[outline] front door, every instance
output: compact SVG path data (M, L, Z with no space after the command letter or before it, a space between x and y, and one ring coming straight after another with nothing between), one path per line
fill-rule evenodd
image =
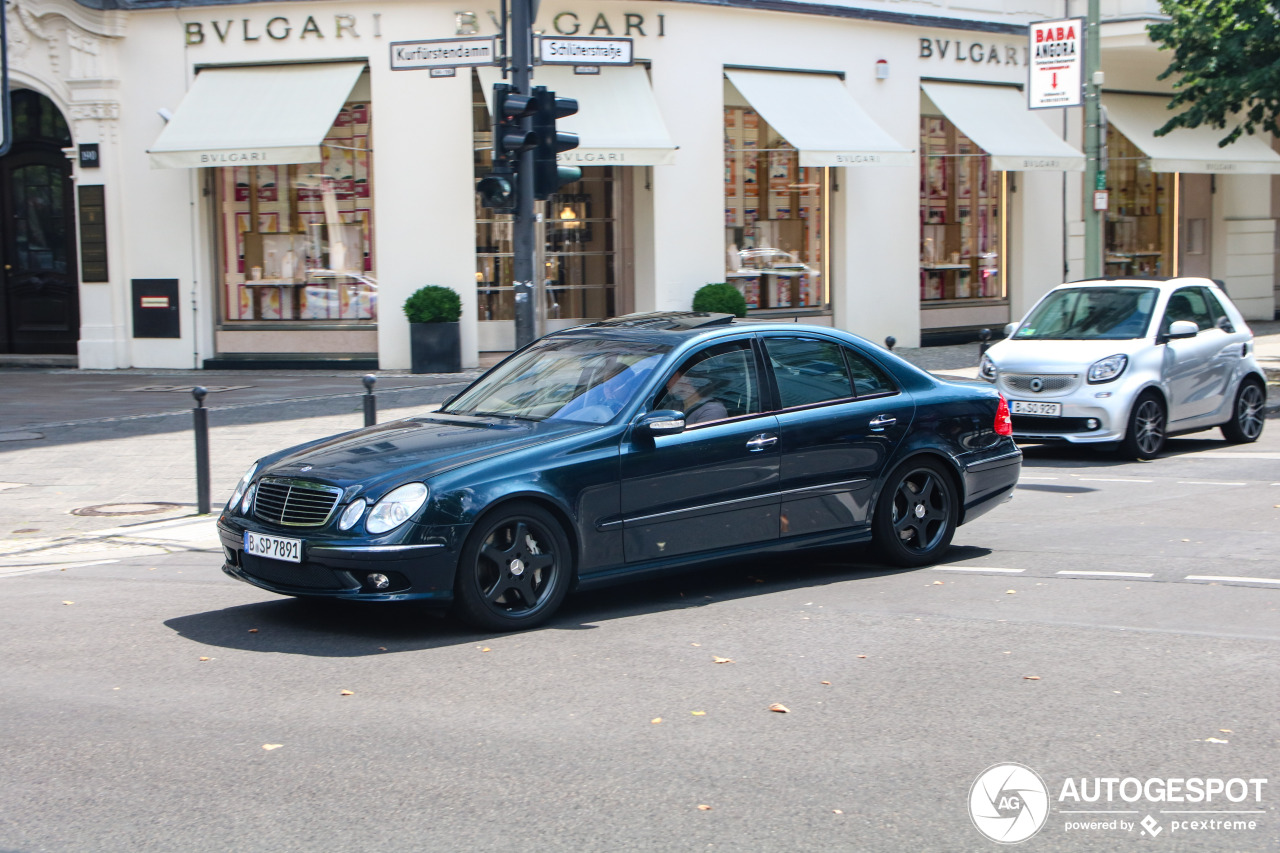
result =
M28 89L13 92L13 145L8 155L0 159L0 260L4 266L0 278L0 353L47 354L76 354L79 333L78 273L75 255L73 197L70 163L61 149L72 144L64 121L51 101Z
M623 444L621 459L621 491L626 562L655 560L742 545L777 540L779 533L779 465L777 417L763 411L758 365L749 338L716 345L695 355L673 373L648 409L675 409L685 412L687 428L679 434L655 437L633 436Z
M1239 357L1239 341L1216 323L1204 290L1199 287L1184 287L1174 292L1170 297L1160 329L1161 334L1167 334L1173 322L1181 320L1196 323L1200 332L1194 337L1168 341L1166 345L1165 374L1170 396L1169 420L1175 428L1177 421L1209 414L1219 409L1224 403L1230 377Z

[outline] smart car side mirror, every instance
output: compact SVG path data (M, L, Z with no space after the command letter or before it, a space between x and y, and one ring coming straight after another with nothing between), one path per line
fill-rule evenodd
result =
M1175 321L1171 324L1168 332L1165 336L1166 340L1184 339L1194 337L1199 333L1199 327L1195 322L1183 320Z
M1004 338L1011 338L1017 327L1017 324L1012 322L1007 324L1004 328Z
M685 417L683 413L675 410L658 410L641 415L634 424L638 432L654 437L682 433L685 427Z

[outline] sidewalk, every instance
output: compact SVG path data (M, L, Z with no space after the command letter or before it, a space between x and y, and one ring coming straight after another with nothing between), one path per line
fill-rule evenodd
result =
M191 387L198 384L208 388L212 503L215 515L246 468L263 453L363 426L362 372L228 372L137 370L95 372L64 369L0 368L0 576L83 566L184 551L218 551L213 516L196 516ZM443 402L480 373L475 370L447 375L379 374L376 389L379 423L420 413ZM975 344L895 350L901 357L940 376L976 378L979 345ZM1257 352L1274 382L1280 381L1280 322L1254 324ZM1280 385L1271 385L1272 413L1280 409ZM216 570L217 557L210 555L211 570Z

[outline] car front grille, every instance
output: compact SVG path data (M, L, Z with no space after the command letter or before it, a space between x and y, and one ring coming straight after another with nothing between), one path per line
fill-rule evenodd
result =
M1008 392L1023 394L1035 394L1042 396L1061 395L1073 390L1079 383L1079 374L1052 374L1010 373L1000 375L1000 382ZM1039 385L1038 391L1034 386Z
M319 527L326 523L343 492L338 488L299 480L265 478L258 484L254 502L254 515L261 520L280 525L294 527Z

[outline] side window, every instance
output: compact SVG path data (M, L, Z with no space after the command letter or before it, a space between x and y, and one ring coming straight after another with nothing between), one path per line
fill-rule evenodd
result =
M756 374L754 356L748 341L734 341L710 347L690 357L668 378L654 403L654 409L673 409L684 413L687 424L691 425L759 413L761 408L759 386Z
M1215 326L1201 288L1189 287L1177 290L1172 294L1166 307L1161 329L1166 334L1173 322L1182 320L1195 322L1201 331Z
M785 409L839 399L847 399L853 396L853 387L839 345L832 342L809 338L767 337L764 342L778 386L781 407Z
M1202 288L1201 291L1206 301L1214 326L1229 334L1234 332L1235 330L1229 316L1219 301L1210 290Z
M845 347L844 353L853 381L856 396L861 397L896 393L897 387L884 371L877 365L865 356Z

